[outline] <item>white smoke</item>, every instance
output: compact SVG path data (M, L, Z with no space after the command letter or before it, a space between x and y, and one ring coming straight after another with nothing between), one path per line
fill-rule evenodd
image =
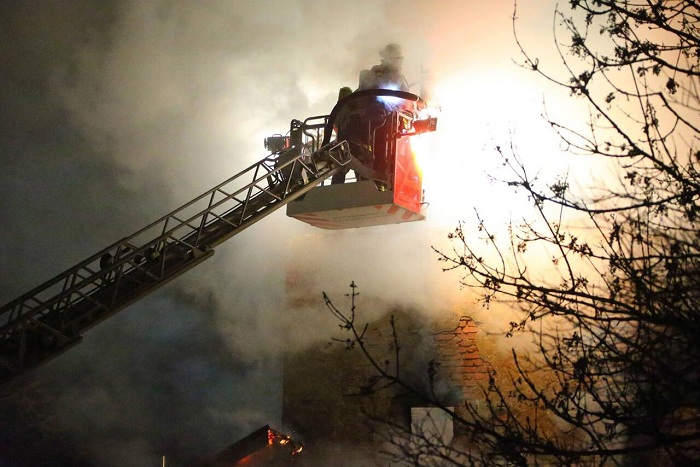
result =
M3 6L0 11L3 66L2 117L2 214L6 224L1 297L7 301L87 256L168 212L264 156L263 137L287 131L290 120L329 113L342 86L357 87L358 71L376 64L379 49L389 42L401 43L405 52L404 72L417 93L424 68L438 78L509 61L512 48L494 57L493 51L510 44L510 0L488 5L479 1L403 2L368 0L329 3L321 0L100 2L86 1ZM276 213L220 247L214 258L155 294L86 334L85 342L37 372L37 377L61 389L49 408L55 428L67 432L85 458L97 465L137 466L158 458L174 443L188 447L190 456L208 453L279 417L279 355L291 346L299 349L326 339L337 324L322 309L321 290L342 298L353 279L368 300L367 317L379 316L390 305L406 303L434 313L454 306L457 284L446 284L430 246L441 243L453 220L339 232L319 232ZM305 274L310 296L309 305L289 311L285 282L290 271Z

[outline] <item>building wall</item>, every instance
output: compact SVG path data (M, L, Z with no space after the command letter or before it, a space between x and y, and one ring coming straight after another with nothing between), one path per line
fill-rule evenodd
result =
M436 377L437 381L444 382L460 389L462 402L477 402L483 398L482 388L488 381L489 363L481 356L477 343L478 325L473 319L467 316L462 316L453 329L433 332L433 337L435 345L435 351L439 364ZM457 404L457 413L464 412L459 408L464 404Z
M324 449L335 443L363 446L369 453L385 442L386 421L410 429L412 407L425 406L425 402L394 387L364 395L362 390L376 373L357 347L348 349L345 343L328 339L328 343L287 355L285 361L283 399L283 425L310 446L307 455L315 448ZM428 367L436 368L434 384L437 392L449 406L455 406L458 413L463 413L464 402L478 400L481 396L480 385L488 382L488 364L480 355L476 340L479 328L471 318L465 316L439 320L430 320L416 310L391 309L380 319L369 324L365 341L378 362L391 361L390 366L394 364L390 318L393 314L399 339L401 376L414 386L428 390ZM375 387L383 386L380 380Z
M425 402L394 387L363 396L360 391L376 373L356 346L349 350L343 341L332 341L329 334L318 344L288 353L285 358L283 389L283 429L292 436L300 438L306 446L305 457L310 460L318 452L340 452L344 455L372 455L386 440L386 421L411 429L411 408L425 406ZM389 360L392 366L394 355L390 318L393 314L400 347L401 377L417 388L428 391L428 368L435 367L435 389L447 404L460 412L465 401L477 401L481 394L480 384L488 383L488 364L480 354L477 342L480 327L470 318L446 309L430 314L405 306L393 305L366 296L367 287L361 289L362 299L358 314L360 320L368 316L379 316L369 323L365 341L378 362ZM320 291L329 286L326 282L338 282L339 273L334 269L324 275L326 249L336 249L345 252L342 242L326 242L324 235L290 242L286 287L288 314L297 316L313 330L315 324L309 320L311 308L316 316L321 312ZM417 280L411 291L428 298L422 304L439 300L440 292L432 282ZM416 263L406 266L418 271L425 271L428 267L420 258ZM333 323L333 334L342 340L346 335ZM378 244L392 244L392 238L375 239ZM334 266L344 266L344 262L339 260ZM396 266L384 263L383 269ZM382 306L384 313L375 313ZM357 465L367 465L358 460ZM357 280L371 280L366 277Z

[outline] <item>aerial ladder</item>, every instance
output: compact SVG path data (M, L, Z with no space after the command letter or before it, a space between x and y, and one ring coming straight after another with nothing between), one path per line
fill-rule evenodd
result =
M289 215L319 227L330 228L356 227L424 219L422 198L416 205L415 170L399 169L399 176L414 181L411 189L397 189L396 171L381 173L361 162L353 152L350 141L333 138L337 116L343 106L362 99L388 97L408 102L415 107L423 103L418 97L407 92L384 90L358 91L339 101L330 114L292 121L288 135L274 135L265 139L268 156L132 235L120 240L0 308L0 383L7 381L53 358L81 342L84 332L211 257L215 247L282 207L296 200L300 207ZM385 153L398 167L402 158L411 159L400 148L410 136L435 130L436 118L421 118L418 113L403 109L384 114L379 121L368 125L367 144L372 147L378 130L385 136L382 141ZM369 196L364 206L346 206L348 189L357 184ZM362 182L327 185L323 183L340 172L353 169ZM323 220L323 213L351 213L363 208L368 211L342 216L341 223ZM384 217L377 217L376 212L381 203L389 203ZM409 203L394 204L394 198L406 197L406 192L411 193ZM411 216L394 217L397 210L408 212ZM305 197L320 189L327 189L319 196ZM319 200L331 200L329 205L319 207Z

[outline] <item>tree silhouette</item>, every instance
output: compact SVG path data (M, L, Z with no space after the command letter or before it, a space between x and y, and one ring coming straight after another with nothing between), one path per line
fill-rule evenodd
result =
M605 170L588 187L567 176L548 181L533 177L514 146L497 149L509 174L502 181L530 200L533 210L509 225L507 238L501 238L489 223L480 220L476 237L461 224L450 234L452 249L436 251L446 270L461 271L461 284L477 291L486 307L499 301L518 310L519 319L511 322L505 334L531 333L536 343L534 351L513 351L510 374L494 371L483 393L485 405L466 404L462 412L451 410L434 392L407 387L447 412L465 432L466 445L434 446L431 456L411 457L409 450L401 454L416 465L553 465L696 465L700 458L700 239L698 234L700 183L700 4L695 1L629 0L625 1L571 0L567 11L556 9L556 43L561 66L533 57L519 41L514 13L515 39L523 55L522 65L570 92L573 105L585 105L590 112L588 122L560 120L545 112L544 117L573 156L595 158ZM402 385L398 353L394 363L376 366L382 382ZM363 341L354 314L338 316L357 342ZM551 259L547 266L532 265L535 250ZM426 368L429 381L434 368Z

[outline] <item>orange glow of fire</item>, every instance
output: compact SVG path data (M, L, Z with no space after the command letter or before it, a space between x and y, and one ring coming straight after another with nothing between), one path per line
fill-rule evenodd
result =
M421 179L424 173L424 167L430 167L428 160L431 154L431 133L426 133L410 137L410 145Z

